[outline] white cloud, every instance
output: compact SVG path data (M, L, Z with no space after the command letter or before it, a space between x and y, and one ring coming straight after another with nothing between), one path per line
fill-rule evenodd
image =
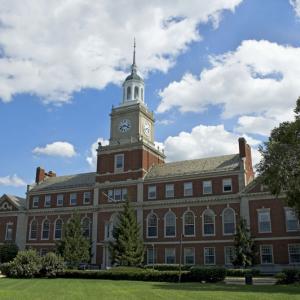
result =
M158 120L157 119L156 124L161 125L167 125L165 126L170 125L174 123L174 120L168 119L164 119L162 120Z
M292 5L297 16L300 17L300 0L291 0L289 1L291 5Z
M67 142L64 142L58 141L56 142L51 143L53 144L48 144L44 147L36 147L32 152L35 154L42 155L53 156L68 157L68 158L72 157L76 155L76 153L75 149L73 145Z
M102 138L98 138L96 142L95 142L91 145L89 153L87 157L86 156L86 160L92 169L95 170L97 165L97 151L99 142L103 145L101 146L105 146L109 144L109 141Z
M249 40L244 42L234 51L210 58L211 64L211 68L203 70L199 76L195 76L191 74L185 74L179 82L171 82L164 90L160 91L161 101L157 109L158 113L163 113L173 108L177 108L182 112L189 112L187 111L199 112L204 111L210 105L217 105L222 107L222 117L226 118L230 118L234 116L253 116L262 117L269 120L273 119L278 123L292 118L296 100L300 93L299 85L300 71L300 48L288 46L284 46L262 40L261 41ZM245 121L245 118L240 121Z
M34 94L42 98L44 102L49 102L60 104L69 101L73 92L86 88L102 89L109 83L119 83L124 79L126 68L131 62L132 53L130 48L134 35L137 40L137 61L142 72L146 73L152 70L158 70L166 72L174 63L178 54L186 50L190 43L201 39L197 26L201 23L212 22L217 27L223 10L233 11L242 0L213 0L209 1L189 0L141 1L135 0L123 1L119 0L115 1L105 0L100 1L88 0L65 1L55 0L50 1L44 0L0 0L0 98L6 102L10 101L15 94L26 93Z
M0 177L0 185L7 186L19 187L26 186L26 182L15 174L11 176Z

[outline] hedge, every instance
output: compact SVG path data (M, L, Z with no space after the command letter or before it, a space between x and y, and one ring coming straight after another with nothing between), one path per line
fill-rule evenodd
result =
M179 264L156 264L152 265L145 265L144 268L147 269L152 269L162 271L179 271L180 267L179 268ZM182 265L181 268L182 271L186 271L190 270L192 266L188 265Z
M277 280L277 284L290 284L298 282L300 282L300 270L292 269L286 269L281 272L276 274L275 277Z
M226 269L221 267L214 267L208 268L210 267L205 268L201 267L193 267L190 272L191 280L191 281L202 282L202 281L209 282L217 282L222 281L225 279L226 275Z
M247 274L251 274L253 276L258 276L260 275L260 271L257 269L226 269L226 276L235 277L243 277Z

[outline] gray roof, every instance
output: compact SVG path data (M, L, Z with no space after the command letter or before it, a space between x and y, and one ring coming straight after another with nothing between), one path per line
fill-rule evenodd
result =
M25 208L26 206L26 199L18 196L8 194L4 194L0 199L5 198L5 196L18 208Z
M42 182L34 186L33 187L30 191L44 191L62 189L70 188L87 187L92 187L95 183L95 178L96 172L91 172L93 173L85 173L72 175L53 177L48 178Z
M184 175L203 174L201 173L218 172L234 170L239 169L239 163L240 159L239 154L233 154L231 155L226 155L222 156L191 160L181 161L169 163L158 165L153 166L149 172L146 176L146 179L153 179L159 177L167 177L169 176L174 177Z

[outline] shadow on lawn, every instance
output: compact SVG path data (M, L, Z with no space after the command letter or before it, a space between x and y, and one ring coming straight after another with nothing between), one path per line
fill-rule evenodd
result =
M271 294L275 293L279 293L293 295L300 295L300 285L282 286L284 285L270 286L262 286L254 285L256 286L236 285L217 284L185 283L180 283L182 284L174 283L170 283L168 284L153 284L153 288L165 290L169 290L192 291L197 291L202 292L200 291L221 292L238 292L261 293L269 293Z

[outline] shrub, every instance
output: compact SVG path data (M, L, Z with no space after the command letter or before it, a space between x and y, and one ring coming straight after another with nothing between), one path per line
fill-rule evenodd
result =
M6 275L8 275L10 268L10 263L6 262L8 263L4 263L0 265L0 268L1 274Z
M58 273L63 271L64 269L64 261L62 257L52 252L49 252L41 259L42 267L40 271L40 273L42 276L51 277L55 277L57 274Z
M208 268L202 267L193 267L190 272L191 272L190 276L191 276L190 280L192 281L203 282L201 281L210 282L217 282L222 281L225 279L226 273L226 269L221 267L210 267L212 268L206 267Z
M143 267L146 269L152 269L162 271L179 271L179 265L177 264L155 264L153 265L147 265ZM192 266L186 265L182 265L181 268L182 271L186 271L191 269Z
M300 281L300 271L293 269L286 269L281 272L282 273L277 273L275 276L275 277L277 280L277 284L291 284Z
M244 277L245 275L250 273L253 276L258 276L260 275L260 271L256 269L226 269L226 276L237 277Z
M0 259L1 263L5 263L10 261L14 259L16 256L18 252L18 247L15 243L11 242L7 242L9 243L4 243L4 244L0 246Z

